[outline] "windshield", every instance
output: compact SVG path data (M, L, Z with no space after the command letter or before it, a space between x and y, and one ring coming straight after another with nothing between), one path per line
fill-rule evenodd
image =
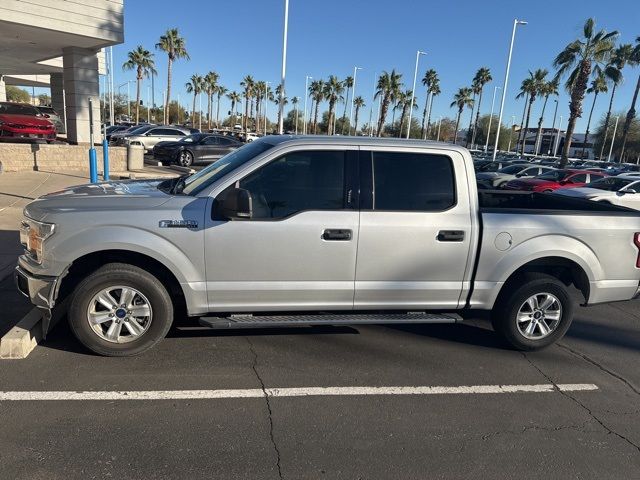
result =
M538 176L537 179L543 180L560 181L566 178L570 173L565 171L557 170L553 171L551 171Z
M510 165L512 166L505 167L497 171L500 173L509 174L516 174L520 172L526 168L526 165Z
M225 175L234 170L258 155L272 148L272 145L263 141L254 141L224 156L220 159L199 172L186 179L185 186L181 192L187 195L195 195Z
M608 177L590 183L585 186L591 188L608 191L617 191L637 181L636 179L626 179L622 178Z
M15 103L0 103L0 114L8 114L19 115L36 116L40 113L33 107L28 105L24 105Z
M145 125L141 126L135 126L131 127L125 131L128 134L139 134L144 133L154 127L156 126L154 125Z

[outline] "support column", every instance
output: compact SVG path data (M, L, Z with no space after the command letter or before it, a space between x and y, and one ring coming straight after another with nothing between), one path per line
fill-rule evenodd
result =
M66 125L66 119L65 117L66 113L64 87L64 77L63 73L50 73L50 85L52 106L61 118L63 125ZM66 133L66 131L61 131L60 133Z
M4 77L0 75L0 102L4 102L7 101L6 92L6 86L4 81Z
M63 51L63 72L67 126L67 138L70 144L89 144L89 97L94 98L93 107L95 141L99 140L100 124L99 82L98 69L98 59L95 51L76 47L65 47Z

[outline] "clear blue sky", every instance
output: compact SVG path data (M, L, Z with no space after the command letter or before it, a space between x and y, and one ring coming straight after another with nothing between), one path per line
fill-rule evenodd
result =
M357 0L312 2L308 0L290 0L289 41L286 84L288 97L304 96L305 74L322 79L334 74L341 78L351 75L355 65L365 68L358 72L356 94L364 97L367 105L361 118L367 120L372 102L374 75L394 68L402 72L405 88L411 89L416 49L428 52L420 59L419 78L427 68L435 68L440 74L442 93L435 101L433 114L454 117L455 113L449 106L458 87L469 86L476 70L482 66L490 67L494 81L487 86L481 113L488 113L494 86L502 86L513 18L522 18L530 23L518 30L504 116L505 124L513 114L519 123L524 103L515 99L519 85L529 69L546 68L552 71L553 58L566 44L578 37L587 16L596 18L598 28L620 31L620 42L633 42L640 33L640 8L637 0L606 2L590 0L564 0L538 3L505 1L474 2L462 0L444 2ZM220 74L220 82L231 90L242 91L239 83L245 74L277 84L280 77L284 0L247 0L230 2L195 0L178 4L174 1L155 0L151 9L149 2L125 0L125 44L114 47L117 85L134 78L134 73L121 70L127 52L140 44L155 52L158 75L156 79L156 103L160 104L166 83L166 55L153 47L166 28L177 27L185 38L191 61L176 61L173 76L173 99L179 92L182 105L190 106L192 101L185 91L184 84L192 73L206 73L212 69ZM628 109L640 68L628 68L624 72L625 82L617 91L613 110L620 111ZM565 127L569 100L564 89L559 99L558 115L563 115ZM607 110L608 98L599 97L594 119ZM551 126L554 105L550 101L544 125ZM418 87L419 115L425 98L424 90ZM532 118L538 118L542 102L535 102ZM586 113L578 125L578 131L583 131L586 125ZM229 110L229 102L223 101L221 112ZM270 117L274 119L275 107L272 103ZM142 94L146 101L146 82ZM466 112L462 125L469 120Z

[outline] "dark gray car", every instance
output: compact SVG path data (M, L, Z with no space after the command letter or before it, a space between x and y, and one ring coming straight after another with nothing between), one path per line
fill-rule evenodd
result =
M166 142L160 142L153 149L154 159L158 160L164 163L176 163L183 166L189 166L195 163L202 162L212 162L242 146L243 144L236 140L225 136L210 134L194 134L186 137L178 141Z

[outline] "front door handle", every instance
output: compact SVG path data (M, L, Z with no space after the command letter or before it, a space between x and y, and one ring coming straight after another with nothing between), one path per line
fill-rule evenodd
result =
M352 230L346 229L325 229L322 235L322 239L328 241L350 241L352 238Z
M438 233L437 240L441 242L460 242L464 241L465 233L464 231L443 230Z

